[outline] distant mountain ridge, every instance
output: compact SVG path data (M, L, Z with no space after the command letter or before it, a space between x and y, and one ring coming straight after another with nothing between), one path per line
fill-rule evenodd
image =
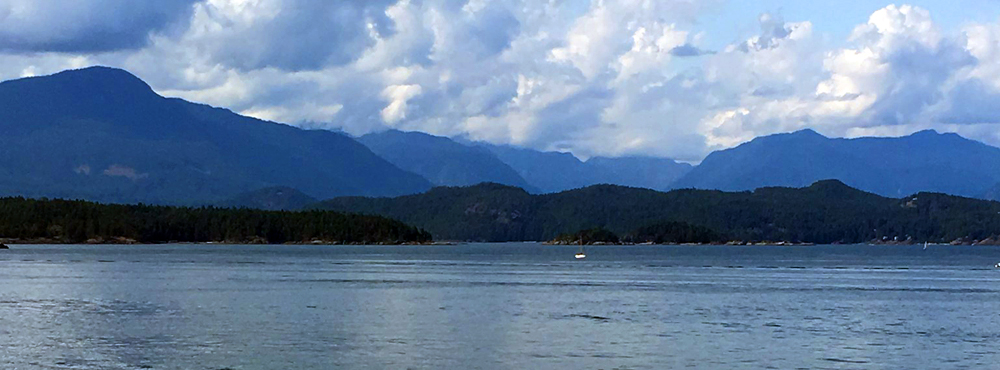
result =
M655 189L666 189L676 180L691 170L692 166L685 163L679 163L671 159L647 157L627 157L613 158L595 157L583 162L570 153L544 152L530 149L479 143L493 152L498 158L512 167L526 180L544 193L550 193L580 188L598 184L606 184Z
M317 203L319 200L292 188L279 186L261 189L241 194L217 204L219 207L234 208L242 208L266 210L274 210L295 211L303 209L310 205Z
M798 132L760 137L736 147L712 153L697 167L673 184L673 188L715 189L729 191L749 190L770 186L800 187L824 179L837 179L853 187L885 196L900 197L918 192L936 192L969 197L982 197L985 192L1000 181L1000 149L950 133L942 134L929 130L898 138L863 137L854 139L828 138L811 130L803 130Z
M534 187L527 182L513 169L488 150L482 147L465 145L444 137L435 136L419 132L405 132L393 130L383 132L368 134L356 139L377 154L400 168L417 174L439 186L465 186L488 182L515 186L533 191Z
M19 79L0 83L0 189L0 195L81 199L104 202L194 205L215 203L242 193L273 186L288 186L320 198L348 195L392 196L425 191L432 185L419 176L399 169L351 138L327 131L309 131L285 125L242 116L227 110L160 96L141 80L124 70L104 67L92 67L48 76Z

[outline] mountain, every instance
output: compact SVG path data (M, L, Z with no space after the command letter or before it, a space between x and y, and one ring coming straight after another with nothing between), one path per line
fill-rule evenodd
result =
M691 166L668 159L645 157L604 158L594 157L585 162L568 153L546 152L509 146L500 146L480 143L479 145L489 149L501 160L512 167L529 183L543 192L548 193L580 188L597 184L608 184L655 189L665 189L676 180L691 170Z
M312 204L318 202L318 200L293 188L279 186L266 188L241 194L218 204L220 207L231 208L244 208L266 210L288 210L293 211L303 209Z
M389 131L365 135L357 139L378 155L400 168L420 175L439 186L465 186L488 182L504 184L528 189L532 188L519 174L485 148L465 145L444 137L440 137L418 132L405 132L391 130Z
M660 190L669 188L671 184L693 169L692 165L685 163L680 163L670 159L649 157L619 157L615 158L593 157L584 162L585 168L595 174L596 178L595 184L609 184Z
M560 235L599 228L621 235L648 234L658 229L670 229L702 235L717 235L717 243L731 240L754 241L795 241L821 243L855 243L884 238L905 240L909 237L922 241L948 242L962 238L982 240L1000 233L1000 203L934 193L921 193L902 199L889 198L854 189L837 180L824 180L803 188L770 187L744 192L685 189L666 192L609 185L598 185L554 194L532 195L521 189L495 184L486 184L470 187L439 187L422 194L390 198L343 197L322 202L317 206L322 209L385 216L428 230L436 239L453 240L496 241L550 240Z
M921 131L906 137L892 138L859 138L853 139L827 138L810 129L792 133L760 137L734 148L712 153L698 166L674 184L673 188L717 189L730 191L747 190L768 186L805 186L821 179L838 179L853 187L885 196L898 197L923 191L944 193L970 197L980 197L987 189L1000 181L1000 149L950 133L940 134L934 131Z
M320 198L348 195L390 196L421 192L430 188L431 184L417 175L402 170L385 161L351 138L327 131L310 131L272 122L241 116L230 111L157 95L148 85L126 71L103 67L94 67L46 76L0 82L0 194L33 197L74 198L105 202L140 202L160 204L213 204L242 193L273 186L288 186Z
M982 193L978 198L988 200L996 201L1000 201L1000 183L997 183Z

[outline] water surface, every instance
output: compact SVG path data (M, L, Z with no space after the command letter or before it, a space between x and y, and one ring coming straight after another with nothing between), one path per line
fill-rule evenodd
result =
M16 246L0 255L0 369L239 369L428 368L508 369L817 368L899 369L906 368L994 368L1000 361L1000 272L991 268L1000 258L1000 247L850 246L772 247L662 246L590 247L586 261L572 260L576 248L534 244L471 244L454 246L363 247L178 245L174 246Z

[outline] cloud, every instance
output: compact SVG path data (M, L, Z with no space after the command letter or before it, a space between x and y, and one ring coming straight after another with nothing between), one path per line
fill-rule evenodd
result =
M235 0L212 0L196 5L191 27L183 39L183 43L198 47L216 62L245 71L270 67L290 71L317 70L330 65L343 65L352 62L378 38L396 32L386 10L392 3L386 0L354 1L266 0L251 1Z
M407 104L409 100L420 94L422 90L420 85L394 85L388 87L384 90L382 96L390 103L381 112L382 120L388 124L393 124L405 118L407 111Z
M0 18L21 23L0 23L0 39L0 78L11 78L94 64L118 65L134 72L163 94L230 108L241 113L307 127L340 130L356 135L393 128L574 153L579 156L659 155L697 162L710 151L733 146L760 135L810 128L835 136L903 134L925 128L959 132L1000 145L1000 116L994 108L1000 101L1000 23L968 23L958 30L941 30L927 9L906 5L878 8L843 41L815 32L811 19L788 20L770 12L757 16L758 30L725 47L706 47L704 39L726 39L731 35L705 35L725 29L701 27L723 1L662 0L581 1L473 0L375 0L371 1L243 0L166 1L137 4L127 9L123 0L83 0L55 9L57 2L0 2ZM107 30L127 30L106 45L86 41ZM24 6L52 10L52 14L25 16Z
M929 12L919 7L890 5L874 12L866 23L856 27L848 41L848 47L823 52L819 70L791 70L789 76L826 76L820 81L787 85L785 89L769 89L766 84L754 91L753 97L741 97L739 105L706 118L702 124L707 137L719 147L730 146L756 136L808 127L836 136L899 134L925 128L955 128L949 124L964 123L975 124L1000 123L1000 118L991 107L1000 102L997 86L992 79L999 68L995 52L996 28L979 25L970 26L961 34L945 35L933 21ZM793 38L794 28L765 26L764 33L769 29L777 30L771 34L786 37L755 38L742 45L758 45L762 47L738 48L752 55L767 50L781 50L787 46L783 40ZM782 60L796 60L795 55L809 55L808 51L798 51ZM977 135L991 141L993 136ZM771 41L755 42L763 38ZM779 30L793 30L788 33Z
M193 3L197 0L169 0L147 1L115 0L1 0L0 5L0 50L11 53L35 53L54 52L67 53L90 52L106 52L127 49L137 49L147 45L150 35L182 29L190 18Z

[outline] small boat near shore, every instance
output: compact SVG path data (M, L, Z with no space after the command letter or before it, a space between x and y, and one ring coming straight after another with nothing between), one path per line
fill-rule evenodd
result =
M585 254L583 241L581 236L580 245L580 250L575 255L575 259L584 259L586 258L586 254Z

